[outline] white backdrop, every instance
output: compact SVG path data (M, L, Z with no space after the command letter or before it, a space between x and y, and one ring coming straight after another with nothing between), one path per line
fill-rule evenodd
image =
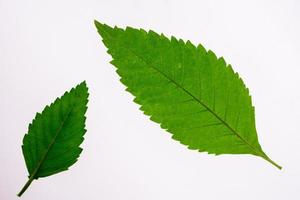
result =
M300 199L299 185L300 171L300 78L300 38L300 4L298 0L204 1L189 1L153 0L149 1L127 0L92 1L60 0L43 1L39 0L0 0L0 170L0 200L17 200L16 194L27 180L27 173L21 149L22 139L32 118L48 104L81 81L86 80L89 87L90 99L86 125L87 131L83 145L84 150L78 162L67 171L50 177L34 181L22 198L26 200L80 200L84 199L127 200L199 200L246 200L261 199L280 200L284 199L295 200ZM125 92L113 66L108 63L111 59L100 39L93 24L94 19L113 25L123 27L127 25L139 28L150 29L197 43L201 43L207 48L212 50L219 56L223 56L241 76L250 90L256 110L256 123L260 142L266 153L284 168L280 171L260 158L248 155L229 155L215 156L189 150L184 146L171 139L171 135L152 122L138 110L138 106L132 102L133 96Z

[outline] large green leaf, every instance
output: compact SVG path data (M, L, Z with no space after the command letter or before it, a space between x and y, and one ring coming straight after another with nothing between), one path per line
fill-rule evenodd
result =
M21 196L25 191L34 179L49 176L66 170L76 162L82 150L79 146L83 141L83 137L86 131L85 128L85 113L87 109L88 95L88 89L85 82L82 83L64 94L61 98L57 98L50 106L46 106L42 112L43 113L37 113L35 118L29 126L28 133L24 135L22 149L29 175L29 179L18 195Z
M141 105L141 109L147 115L151 116L151 120L160 123L162 128L173 134L173 138L188 146L188 148L215 154L250 154L262 157L277 167L281 168L264 153L258 141L255 125L254 110L248 90L239 76L233 70L231 66L226 64L223 58L217 58L213 52L205 50L200 44L196 48L190 41L184 42L173 37L169 39L152 31L147 32L129 27L124 30L117 27L113 28L95 21L96 27L113 59L111 63L117 67L117 73L121 76L121 81L135 97L135 102Z

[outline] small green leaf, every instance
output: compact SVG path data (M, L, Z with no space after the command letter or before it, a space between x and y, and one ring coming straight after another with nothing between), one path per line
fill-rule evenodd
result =
M22 149L29 175L29 179L17 196L21 196L29 186L34 179L49 176L66 170L76 162L82 150L79 146L83 141L83 137L86 131L85 128L85 113L87 109L88 95L88 89L84 81L75 88L72 88L70 92L66 92L61 98L57 98L50 106L46 106L42 112L43 113L37 113L35 118L29 126L28 133L24 135Z
M96 27L113 59L111 63L117 67L117 73L121 76L121 81L135 97L135 102L141 105L141 109L147 115L151 116L151 120L160 124L162 128L171 133L173 138L188 146L188 148L215 154L250 154L261 157L280 169L282 168L271 160L263 151L258 141L255 124L254 111L249 93L239 75L235 73L230 65L226 64L223 58L217 58L213 51L207 51L201 44L196 47L189 41L185 42L172 37L169 39L162 34L160 35L152 31L148 32L128 27L124 30L117 27L112 27L95 21Z

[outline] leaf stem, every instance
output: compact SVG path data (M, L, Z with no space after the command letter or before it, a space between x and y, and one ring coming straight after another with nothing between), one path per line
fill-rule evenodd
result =
M261 157L265 160L267 161L276 167L280 170L282 169L282 167L269 158L266 154L263 154Z
M34 175L32 175L26 183L21 190L17 195L19 197L23 196L22 195L27 189L30 185L34 179Z

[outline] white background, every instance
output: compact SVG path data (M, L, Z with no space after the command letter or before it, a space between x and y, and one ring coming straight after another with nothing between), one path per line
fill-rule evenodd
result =
M162 0L140 1L136 0L118 1L112 0L106 1L96 0L92 1L58 0L45 1L39 0L0 0L0 175L0 200L17 199L16 194L27 180L27 173L21 149L22 139L32 118L48 104L81 81L86 80L89 87L90 99L86 125L87 131L83 146L84 150L78 162L67 171L53 176L34 181L22 198L26 200L80 200L84 199L125 200L230 200L250 200L257 199L268 200L300 200L300 87L300 2L295 0L269 1L254 0L248 1L180 1ZM241 76L250 90L256 110L256 122L260 143L267 154L274 160L283 166L283 170L279 170L260 158L248 155L229 155L215 156L190 150L170 138L170 134L163 130L139 111L138 106L132 102L133 96L124 91L125 87L121 84L113 66L108 63L111 59L100 39L93 24L95 18L110 25L127 26L150 29L197 43L202 43L205 47L214 51L219 56L223 56Z

